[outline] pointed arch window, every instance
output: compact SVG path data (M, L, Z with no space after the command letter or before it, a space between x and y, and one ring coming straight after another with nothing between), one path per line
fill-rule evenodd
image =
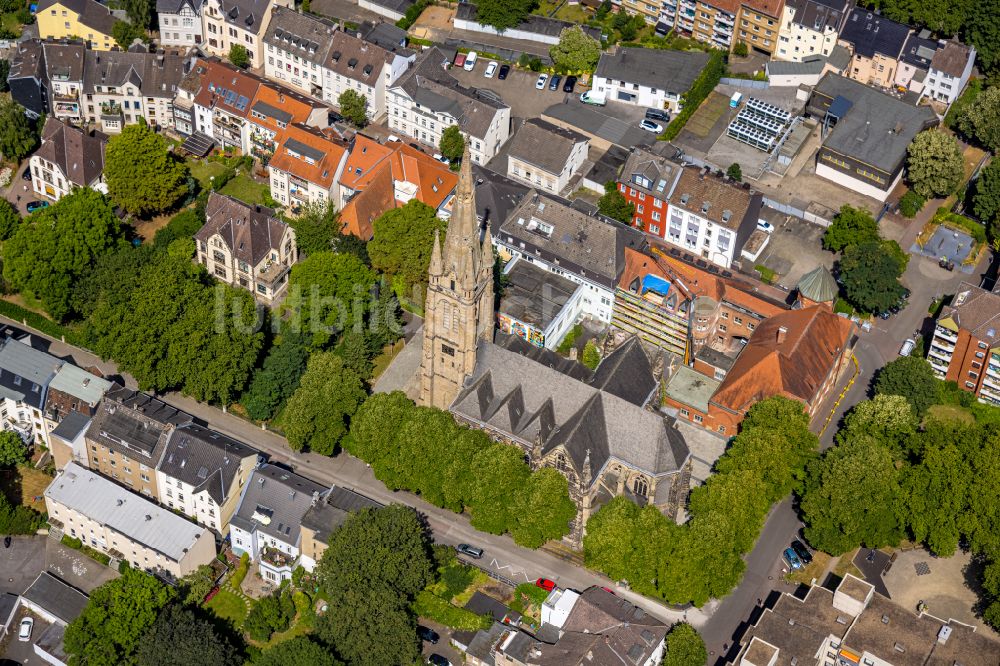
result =
M560 453L556 459L556 466L559 471L566 471L568 468L566 458L564 454Z
M452 326L452 321L453 317L451 305L446 301L442 303L442 322L444 330L449 330Z
M641 477L637 477L633 482L633 491L635 495L645 497L648 495L648 486L645 478Z

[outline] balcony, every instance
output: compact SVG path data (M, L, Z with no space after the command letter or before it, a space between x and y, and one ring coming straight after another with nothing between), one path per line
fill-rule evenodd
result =
M275 286L282 283L290 268L285 263L268 261L265 265L258 269L256 280L258 283L262 283L276 290Z
M720 12L716 14L715 20L717 24L719 23L727 25L731 28L735 25L735 17Z
M932 344L927 357L937 359L945 365L949 365L952 359L952 354L940 349L933 344Z
M286 553L275 548L270 547L266 547L260 552L261 563L276 571L285 570L290 571L297 559Z
M941 336L935 335L932 339L932 345L939 347L944 350L950 354L954 352L955 346L953 342L949 341Z
M731 38L733 33L732 28L727 27L722 25L717 24L713 27L716 38L720 35L724 36L727 42Z
M123 116L122 107L116 102L111 101L109 102L102 102L100 105L102 119L115 120L121 120Z
M941 326L935 326L935 337L940 337L953 343L957 342L958 337L956 332L950 330Z

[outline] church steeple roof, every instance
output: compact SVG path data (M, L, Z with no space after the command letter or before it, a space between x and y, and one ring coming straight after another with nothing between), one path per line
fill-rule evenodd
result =
M474 288L479 274L482 260L482 252L479 240L479 226L476 212L475 193L475 184L472 174L472 160L467 142L462 161L452 214L447 227L444 251L445 272L453 272L459 282L468 289Z

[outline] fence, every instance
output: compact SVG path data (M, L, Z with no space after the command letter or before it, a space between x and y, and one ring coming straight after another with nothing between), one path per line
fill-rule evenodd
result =
M829 220L817 214L800 209L785 203L774 200L767 197L763 197L763 203L767 206L782 213L798 217L807 221L824 227L828 227L832 224L832 220Z
M719 84L728 85L736 87L760 90L764 90L768 89L770 85L768 81L762 81L734 78L720 78Z

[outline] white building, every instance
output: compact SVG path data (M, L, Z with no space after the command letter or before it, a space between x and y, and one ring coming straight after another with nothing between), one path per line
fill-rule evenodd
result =
M230 523L232 550L239 555L247 553L251 560L258 563L262 577L269 582L276 583L291 578L291 574L297 565L301 551L302 519L311 507L318 504L327 493L327 488L279 467L265 463L256 469L244 487L237 511Z
M49 522L53 528L119 560L127 561L132 567L174 579L181 578L214 559L216 550L214 538L208 530L81 466L72 461L55 478L44 493Z
M84 85L84 74L86 47L83 43L74 41L56 42L47 40L40 43L44 56L44 65L47 78L51 105L49 110L53 116L79 124L83 122L81 99Z
M970 78L976 55L976 49L952 40L936 51L932 59L922 95L950 105L958 98Z
M464 134L474 163L485 164L497 154L510 135L510 108L498 97L486 91L475 91L461 86L444 68L447 59L439 49L433 47L426 50L411 68L387 92L388 125L394 130L432 146L438 146L443 130L457 124Z
M201 44L203 39L201 12L203 0L157 0L156 7L160 36L160 45L167 46L190 47Z
M49 116L43 128L41 145L29 159L33 191L39 196L56 202L75 188L89 187L107 194L107 188L104 178L104 155L107 141L102 137L89 134L78 128Z
M677 112L682 108L681 100L709 61L709 54L699 51L682 51L636 48L618 48L614 53L602 53L593 78L593 91L605 94L608 100Z
M404 17L406 12L411 6L415 4L415 0L358 0L358 6L387 18L394 22L398 21Z
M559 195L569 186L571 180L587 159L589 144L587 137L577 132L557 126L541 119L528 119L512 139L508 154L508 177L549 193Z
M853 3L849 0L786 0L779 32L778 48L774 55L774 59L799 62L804 58L815 55L829 56L837 42L839 34L847 20Z
M370 119L381 117L386 111L386 90L395 84L399 79L416 60L416 54L406 49L391 51L343 31L337 31L332 36L327 57L323 66L323 99L329 104L338 105L340 95L350 88L367 98L367 114Z
M184 57L179 55L146 52L144 46L132 51L87 51L84 70L83 109L84 118L105 133L118 133L126 125L136 123L143 117L149 126L157 129L173 127L173 102L184 74Z
M276 6L293 7L293 0L205 0L202 9L203 35L204 37L203 48L212 54L224 59L228 57L232 46L241 45L246 49L250 57L250 67L258 71L264 64L264 46L263 35L273 10Z
M272 12L270 21L264 35L266 50L264 64L264 77L281 82L297 90L316 98L323 98L324 69L326 57L330 50L332 37L338 26L331 21L283 7L276 7Z

